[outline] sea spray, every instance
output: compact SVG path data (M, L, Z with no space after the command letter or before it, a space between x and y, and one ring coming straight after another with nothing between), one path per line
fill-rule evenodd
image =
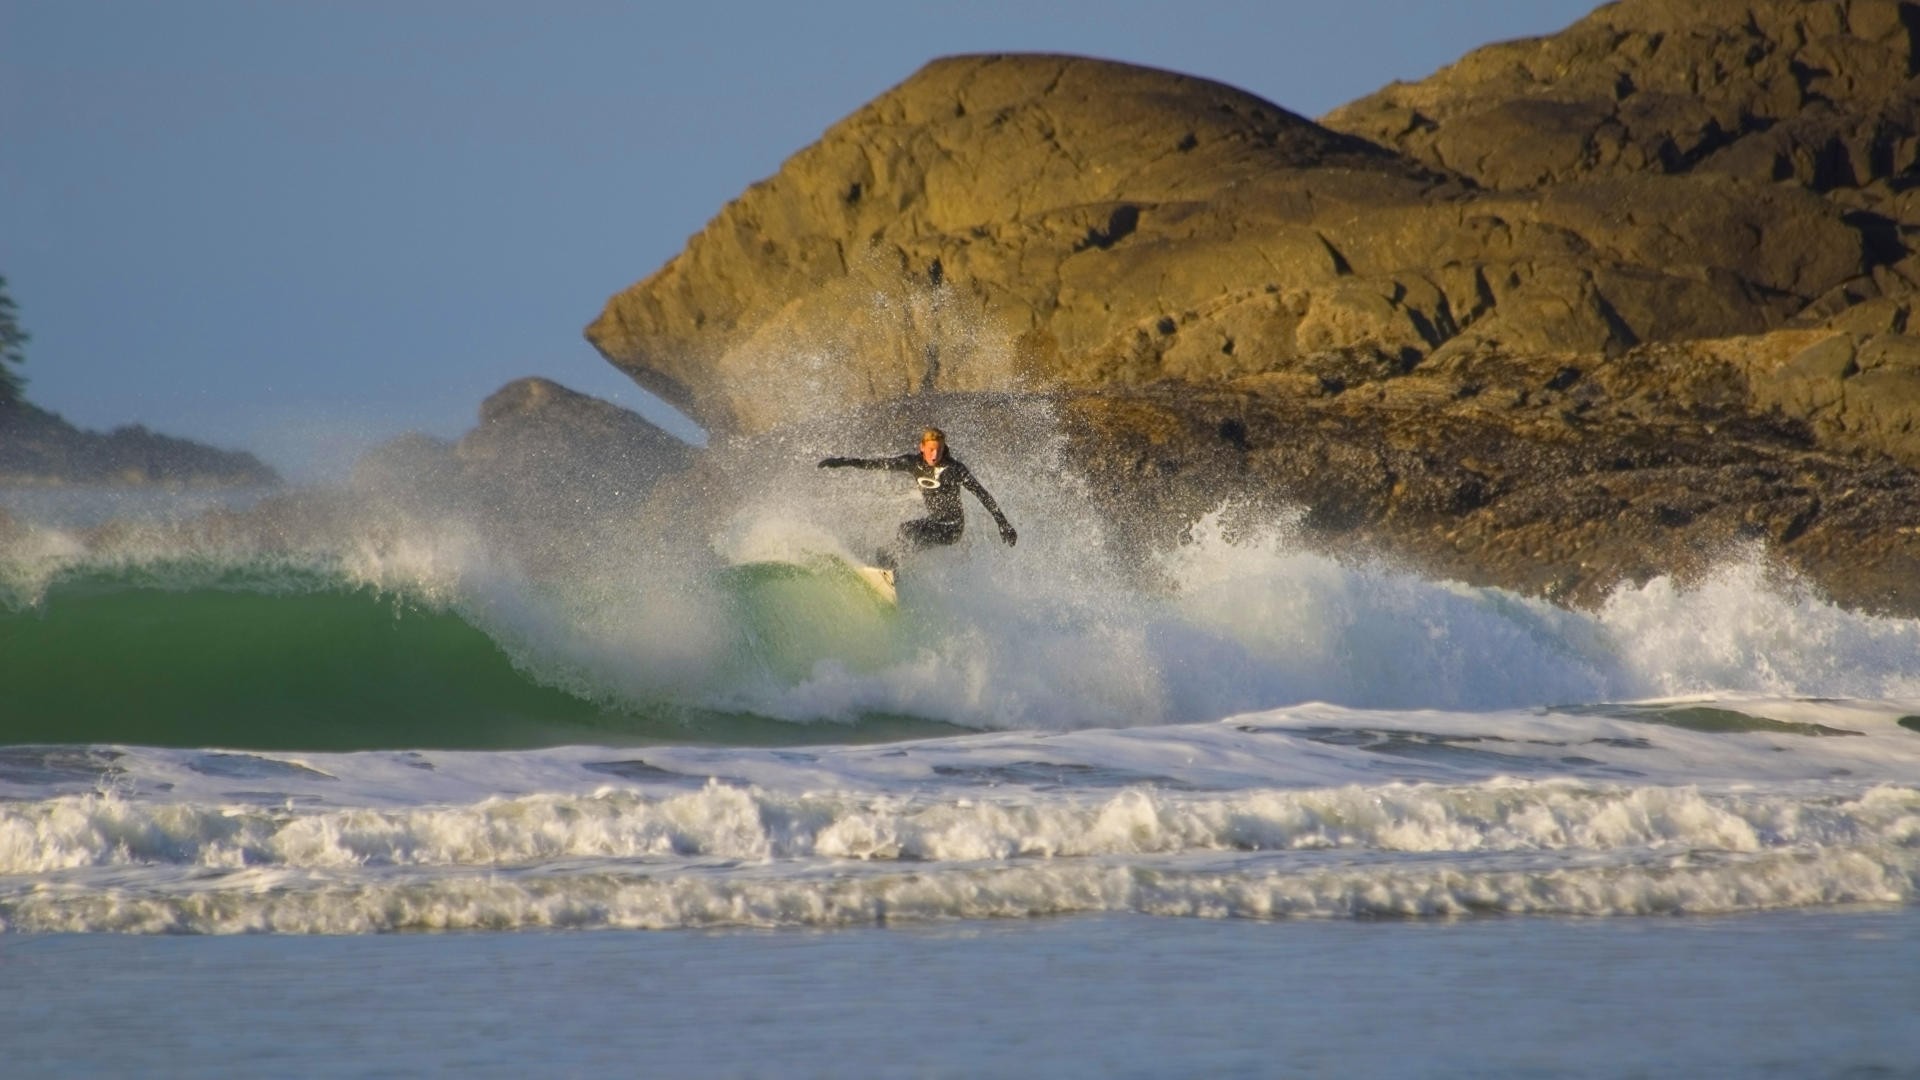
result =
M1641 586L1616 588L1596 616L1618 647L1635 697L1722 690L1777 694L1874 697L1920 696L1920 620L1854 612L1834 605L1755 546L1733 554L1689 587L1660 576Z
M963 290L875 264L835 300L844 319L832 331L776 324L731 347L722 369L783 371L766 417L808 416L807 422L712 439L699 456L663 470L586 439L517 435L484 452L426 437L399 438L364 456L344 484L293 490L197 515L119 512L85 527L21 515L0 537L0 672L16 690L0 743L60 731L75 743L161 732L186 715L221 716L217 731L234 745L399 746L654 740L677 723L687 738L719 741L818 724L847 733L898 722L1051 732L1191 723L1311 702L1370 709L1490 709L1626 701L1684 693L1899 698L1920 694L1920 621L1840 610L1749 548L1697 580L1622 584L1597 611L1572 610L1506 591L1426 578L1360 551L1331 555L1301 529L1299 512L1219 507L1155 550L1110 519L1127 501L1098 462L1075 461L1054 402L1021 390L1024 356ZM957 546L917 554L903 569L898 610L876 610L834 566L866 561L921 509L917 491L887 473L822 474L820 457L901 453L928 423L940 425L1020 530L1017 548L975 525ZM841 386L853 348L894 358L900 393L850 412L827 404L866 397ZM130 678L102 680L92 698L64 688L107 656ZM37 727L21 726L18 703L32 699Z
M1663 578L1619 589L1597 612L1575 611L1494 589L1434 581L1365 558L1333 558L1310 549L1287 523L1226 525L1226 511L1208 515L1142 573L1106 552L1083 492L984 454L977 465L1022 527L1022 546L1009 550L980 534L908 566L897 613L870 612L827 577L781 599L776 577L738 575L739 567L849 557L914 508L893 505L881 486L843 500L802 455L763 461L751 445L719 450L720 469L702 480L709 517L676 519L675 539L647 544L663 527L642 515L557 524L534 539L472 508L324 498L304 507L192 524L162 523L75 532L28 525L0 556L12 598L4 617L11 661L10 684L27 688L102 656L88 632L128 633L162 611L179 633L160 650L172 679L210 696L189 707L221 711L223 648L271 656L283 682L343 665L402 679L405 663L367 665L363 627L431 625L449 641L472 628L462 664L498 664L544 704L529 718L724 713L798 722L901 715L980 728L1061 730L1187 722L1314 700L1359 707L1491 708L1647 698L1695 691L1900 698L1920 691L1920 622L1841 610L1776 572L1754 551L1687 585ZM303 710L253 697L263 728ZM244 609L254 613L226 627L211 621ZM548 690L580 703L554 710ZM792 648L765 649L784 632Z
M393 750L346 753L251 753L201 747L13 747L0 750L0 931L360 933L431 929L809 927L1093 913L1226 918L1446 918L1497 913L1602 916L1713 914L1852 904L1911 904L1920 894L1920 736L1903 723L1907 704L1727 698L1507 711L1362 710L1312 704L1174 726L903 736L872 746L579 745L522 751Z

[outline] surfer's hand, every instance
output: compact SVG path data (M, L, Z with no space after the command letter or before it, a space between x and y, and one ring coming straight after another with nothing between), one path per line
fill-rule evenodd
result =
M818 468L835 468L846 467L852 463L852 459L841 457L828 457L819 461Z
M1009 546L1014 546L1017 540L1017 532L1011 524L1002 520L999 524L1000 534L1003 542Z

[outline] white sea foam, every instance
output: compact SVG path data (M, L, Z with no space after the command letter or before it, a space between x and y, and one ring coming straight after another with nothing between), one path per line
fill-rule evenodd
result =
M793 720L870 711L917 713L988 728L1082 728L1201 720L1241 711L1315 700L1366 708L1497 709L1525 705L1723 692L1873 698L1920 696L1920 621L1849 612L1825 601L1752 550L1688 587L1665 578L1619 589L1598 612L1576 612L1497 590L1433 581L1366 560L1336 560L1305 550L1285 527L1228 531L1214 514L1163 559L1171 593L1089 570L1082 555L1061 549L1030 559L991 549L983 540L910 574L904 585L899 653L879 669L824 665L801 683L764 687L749 707ZM761 535L804 535L804 530L765 529Z
M1641 587L1616 589L1597 616L1600 624L1621 655L1636 696L1728 691L1807 696L1880 698L1920 696L1920 620L1878 617L1847 611L1821 598L1811 587L1772 566L1756 548L1740 559L1723 563L1694 586L1684 589L1668 578L1657 578Z
M1920 701L1829 701L1722 696L1571 709L1488 712L1361 710L1318 703L1240 715L1212 723L1065 732L1000 732L859 746L755 748L688 745L623 748L581 746L517 752L427 751L287 755L121 747L78 756L60 748L13 750L0 760L0 800L34 800L54 795L121 794L141 799L219 804L233 793L299 806L402 807L470 804L489 796L576 795L596 791L612 777L639 791L682 790L711 779L778 792L849 790L912 796L1018 787L1103 791L1135 785L1189 792L1320 788L1402 782L1468 784L1506 777L1671 786L1911 783L1920 773Z
M1090 912L1249 917L1735 911L1836 903L1914 903L1920 867L1920 621L1845 612L1749 551L1689 585L1666 579L1624 587L1590 613L1309 550L1287 524L1204 519L1145 571L1110 563L1084 493L989 447L973 459L1022 529L1011 552L984 531L908 567L897 613L835 594L831 577L742 573L737 563L860 556L915 507L874 473L822 479L811 456L880 447L717 447L712 485L682 522L603 517L562 527L429 492L366 491L248 517L75 529L30 524L10 530L0 565L9 608L62 604L61 582L167 590L362 591L458 616L484 631L533 679L617 706L666 703L809 722L898 713L979 728L980 733L875 746L562 748L533 751L254 755L201 748L9 748L0 758L0 927L13 930L358 931L444 927L806 925Z
M877 746L775 750L656 747L625 753L590 746L521 753L380 753L207 759L206 751L124 750L90 791L17 783L0 809L0 926L13 930L321 931L552 926L781 926L1090 912L1263 917L1512 913L1607 914L1722 912L1843 903L1913 903L1920 891L1920 734L1899 723L1902 704L1722 701L1649 704L1620 714L1363 712L1318 705L1176 728L982 735ZM1709 707L1715 723L1745 716L1746 731L1689 729Z
M182 894L119 891L74 895L53 889L5 906L7 928L22 932L277 933L354 934L409 930L499 930L541 928L677 929L727 927L832 927L915 920L1017 918L1097 913L1200 917L1420 917L1503 913L1560 915L1719 914L1823 905L1909 903L1914 890L1911 865L1894 868L1856 856L1774 860L1736 867L1565 873L1548 879L1514 873L1411 870L1389 876L1331 872L1294 876L1154 873L1095 866L1043 866L944 873L898 873L831 880L653 879L638 875L494 876L310 888L291 888L287 875L248 873L227 888Z
M402 866L509 868L576 859L710 859L776 861L817 858L945 863L1223 852L1348 851L1383 853L1673 853L1909 846L1920 839L1920 789L1882 785L1856 795L1799 796L1703 792L1692 788L1597 788L1575 784L1508 781L1465 787L1405 785L1203 795L1136 789L1098 796L901 797L834 793L787 795L721 784L669 797L606 789L586 796L527 796L456 807L306 811L134 802L110 796L80 796L0 808L0 875L40 874L91 866L165 866L223 870L273 866L302 869Z
M1258 797L1168 826L1165 809L1139 793L1119 796L1069 824L969 806L920 811L934 820L912 824L888 812L896 832L883 839L856 818L752 814L745 805L708 805L659 832L650 827L610 845L604 829L570 820L560 833L591 840L559 862L515 865L538 830L513 822L514 850L503 852L470 833L445 853L484 856L479 869L420 871L418 861L376 862L358 844L396 852L385 830L306 830L284 850L320 856L312 865L274 862L191 872L44 873L31 887L0 888L0 926L21 931L315 932L542 927L831 926L896 920L1011 917L1097 912L1216 917L1440 916L1498 912L1597 915L1715 913L1851 903L1912 903L1920 889L1920 793L1903 788L1822 805L1704 800L1691 793L1592 799L1593 807L1493 792L1443 792L1430 805L1260 806ZM692 808L662 803L663 818ZM1392 857L1410 847L1423 857Z

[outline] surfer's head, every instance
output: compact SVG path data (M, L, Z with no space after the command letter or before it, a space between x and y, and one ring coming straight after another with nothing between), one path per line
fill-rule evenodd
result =
M943 453L945 448L945 435L941 429L934 427L925 428L920 437L919 446L923 459L931 464L937 461Z

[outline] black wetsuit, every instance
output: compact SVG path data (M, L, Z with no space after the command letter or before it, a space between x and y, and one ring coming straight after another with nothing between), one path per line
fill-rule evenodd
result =
M846 467L911 473L920 489L927 513L925 517L904 522L899 529L899 544L906 552L932 546L953 544L963 536L965 522L961 496L961 488L973 492L998 525L1003 540L1011 546L1017 534L990 494L965 465L943 448L937 461L929 465L918 451L893 457L870 459L828 457L820 462L822 468Z

